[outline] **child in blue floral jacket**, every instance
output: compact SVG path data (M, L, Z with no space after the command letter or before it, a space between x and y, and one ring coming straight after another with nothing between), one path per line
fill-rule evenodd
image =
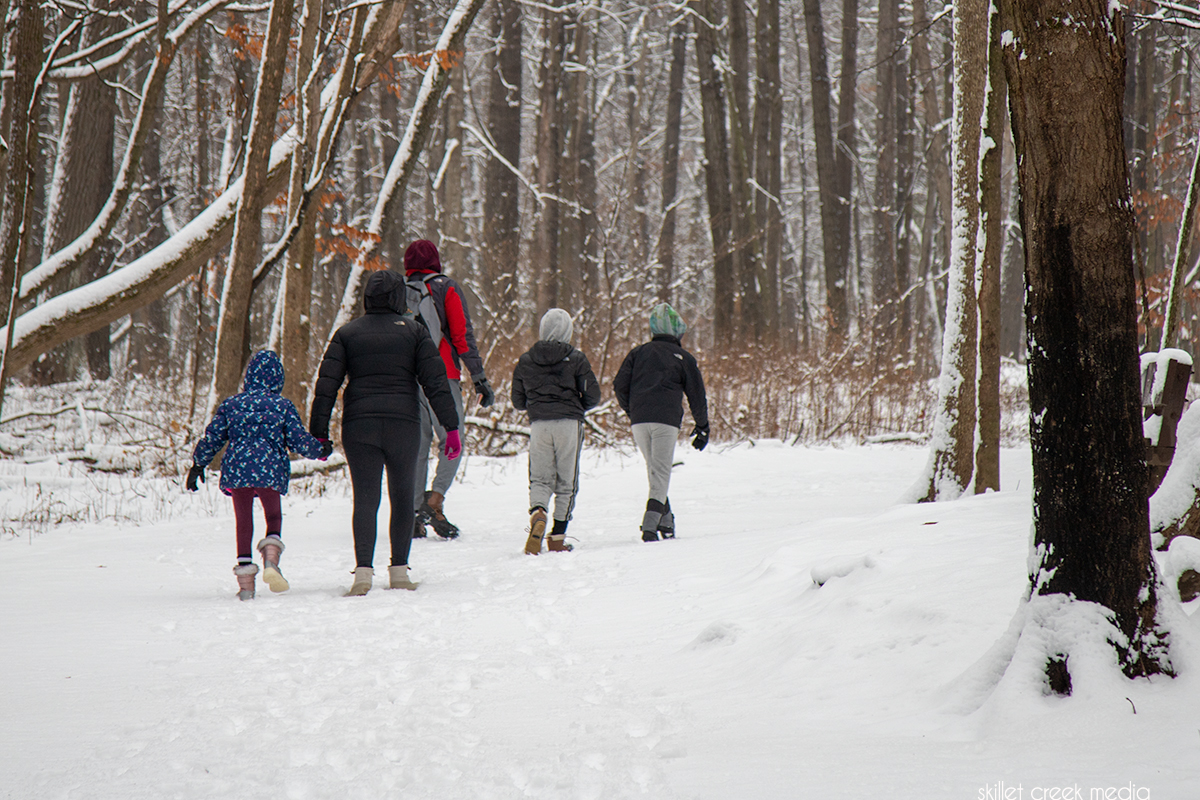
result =
M281 360L274 351L256 352L247 366L242 392L221 402L193 454L193 464L187 477L187 490L196 491L204 478L204 469L228 441L228 447L221 465L220 489L232 498L236 524L238 560L234 570L239 586L239 599L253 599L258 568L254 562L251 547L253 536L253 498L258 497L263 507L267 528L266 537L257 544L264 561L264 580L273 592L286 591L290 586L279 570L278 561L284 547L281 538L281 495L287 493L290 476L289 450L311 458L327 458L332 449L329 441L316 439L304 427L293 403L280 395L285 377Z

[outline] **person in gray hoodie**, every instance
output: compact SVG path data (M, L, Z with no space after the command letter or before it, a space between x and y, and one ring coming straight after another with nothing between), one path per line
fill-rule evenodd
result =
M519 358L513 374L511 398L515 409L527 411L531 424L529 463L530 528L525 548L526 554L537 555L541 551L551 497L554 497L553 525L547 545L549 552L563 552L573 549L564 539L578 490L579 462L583 439L584 414L600 401L600 387L586 356L571 345L573 325L569 312L553 307L542 318L539 331L540 340Z

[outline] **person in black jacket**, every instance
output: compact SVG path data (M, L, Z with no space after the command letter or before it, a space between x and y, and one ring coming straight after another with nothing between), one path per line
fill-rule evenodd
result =
M573 325L569 312L553 307L542 318L539 331L540 340L519 359L513 375L511 397L514 408L527 411L530 418L529 489L531 522L524 552L539 555L545 530L550 499L554 496L554 520L547 546L552 553L572 550L565 541L565 533L572 514L578 489L579 461L582 449L584 413L600 401L600 388L586 356L571 345Z
M386 466L391 507L389 588L416 589L408 574L408 559L414 523L411 501L420 439L419 385L447 433L445 447L448 458L457 458L461 448L458 430L460 422L442 360L425 327L406 316L405 282L399 274L382 269L369 275L364 291L365 315L339 328L332 337L320 366L310 417L310 432L319 439L328 439L330 419L341 385L349 379L343 394L342 445L350 470L354 499L352 524L357 568L348 596L363 596L371 589L382 472Z
M703 451L709 436L706 393L696 359L680 345L687 326L670 305L663 303L652 308L649 321L652 339L632 350L621 365L613 384L616 399L631 421L635 442L646 460L649 480L649 496L641 525L642 539L647 542L675 538L674 516L669 503L668 493L675 446L683 419L682 397L686 395L695 426L691 434L693 448Z

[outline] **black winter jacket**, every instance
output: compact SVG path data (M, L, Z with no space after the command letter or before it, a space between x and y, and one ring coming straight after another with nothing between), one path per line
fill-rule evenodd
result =
M597 405L600 399L600 387L586 356L568 343L542 340L520 357L513 375L511 397L514 408L527 411L531 421L567 419L583 420L585 411Z
M447 430L457 429L460 423L441 356L423 325L412 318L402 316L406 308L403 278L394 272L383 270L370 273L364 293L365 315L339 328L332 337L319 368L310 417L310 432L319 438L328 438L330 418L342 383L349 378L343 397L343 426L352 419L387 418L419 422L418 382L441 424Z
M693 419L697 427L707 428L709 424L706 395L701 375L695 358L682 347L679 339L666 335L656 335L652 340L633 349L626 357L613 381L614 392L618 402L633 424L656 422L681 428L683 414L682 397L686 395Z

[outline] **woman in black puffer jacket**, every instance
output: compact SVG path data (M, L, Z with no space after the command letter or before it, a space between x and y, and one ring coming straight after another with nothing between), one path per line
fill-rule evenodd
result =
M310 430L315 437L328 440L330 417L343 381L349 379L343 394L342 445L350 470L354 497L353 528L356 561L355 578L348 595L365 595L372 585L377 513L381 497L381 476L386 466L391 512L389 529L391 544L390 588L416 589L407 572L413 526L411 501L420 435L418 383L447 433L446 456L454 459L461 450L458 414L452 398L442 358L423 325L406 315L404 277L386 270L371 273L364 289L365 315L339 328L331 339L319 369L310 418Z

